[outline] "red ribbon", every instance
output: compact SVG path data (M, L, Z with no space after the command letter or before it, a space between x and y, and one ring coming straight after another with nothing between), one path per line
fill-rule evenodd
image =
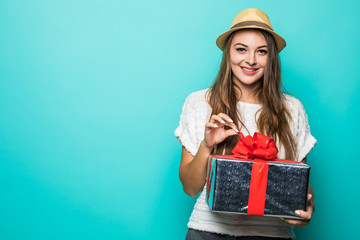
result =
M256 132L254 134L252 138L249 134L246 138L240 131L240 139L237 144L232 151L234 157L244 159L253 159L257 158L269 160L274 160L278 152L278 150L274 142L271 138Z
M268 170L269 164L265 161L254 161L252 167L252 171L251 176L249 193L248 204L247 214L254 215L264 215L266 195L267 185L268 174Z
M246 138L240 131L240 139L237 144L232 151L233 155L217 155L218 157L243 160L249 160L253 162L252 169L249 194L247 214L254 215L264 215L265 204L268 175L268 161L299 163L291 160L276 159L276 157L278 150L273 139L262 134L255 132L252 138L249 134ZM210 183L208 181L208 189Z
M278 150L274 142L271 138L256 132L254 133L253 138L249 135L245 137L240 131L240 139L237 144L232 151L233 155L237 158L248 159L254 159L252 167L248 204L247 214L254 215L264 215L265 204L268 174L268 162L263 160L275 160Z

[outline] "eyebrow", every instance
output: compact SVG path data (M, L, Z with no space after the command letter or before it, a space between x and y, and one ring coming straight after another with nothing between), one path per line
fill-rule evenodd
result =
M242 43L237 43L233 46L240 45L241 45L245 47L249 47L248 46ZM262 45L260 46L256 47L259 48L267 47L267 45Z

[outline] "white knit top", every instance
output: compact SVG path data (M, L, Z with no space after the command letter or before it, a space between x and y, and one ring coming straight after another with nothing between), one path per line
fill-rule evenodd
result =
M260 236L290 238L294 238L293 227L279 218L274 217L256 216L228 213L212 212L205 201L206 183L204 188L197 200L187 226L192 229L236 236ZM180 118L179 126L175 131L175 135L180 143L194 156L195 156L202 140L204 136L205 125L209 120L211 112L211 108L206 99L207 88L193 93L188 96L184 104ZM297 161L303 160L316 143L316 139L311 135L307 117L302 103L298 99L286 94L286 102L292 116L292 120L289 124L297 145ZM253 104L242 102L238 102L237 106L241 114L243 122L252 136L257 131L256 120L256 112L262 107L258 104ZM285 158L284 149L280 146L277 158ZM239 128L245 136L249 134L244 128Z

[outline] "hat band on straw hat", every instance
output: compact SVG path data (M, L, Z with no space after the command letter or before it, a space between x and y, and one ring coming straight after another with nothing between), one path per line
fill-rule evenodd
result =
M254 25L255 26L266 28L272 31L274 30L268 25L267 24L255 21L243 21L245 22L241 22L236 24L229 29L233 29L239 27Z
M220 35L216 40L216 45L223 51L228 40L230 35L236 31L242 29L261 29L270 33L275 40L276 46L278 53L286 46L285 40L278 34L274 31L269 19L267 15L262 11L258 9L253 8L249 8L242 11L236 15L231 25L230 24L230 29Z

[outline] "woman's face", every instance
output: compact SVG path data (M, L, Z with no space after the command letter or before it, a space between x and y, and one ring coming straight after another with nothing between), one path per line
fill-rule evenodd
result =
M253 86L263 77L268 58L268 49L266 41L264 37L261 32L253 29L244 29L234 33L230 47L230 63L233 74L233 81L240 85L240 87L249 87Z

